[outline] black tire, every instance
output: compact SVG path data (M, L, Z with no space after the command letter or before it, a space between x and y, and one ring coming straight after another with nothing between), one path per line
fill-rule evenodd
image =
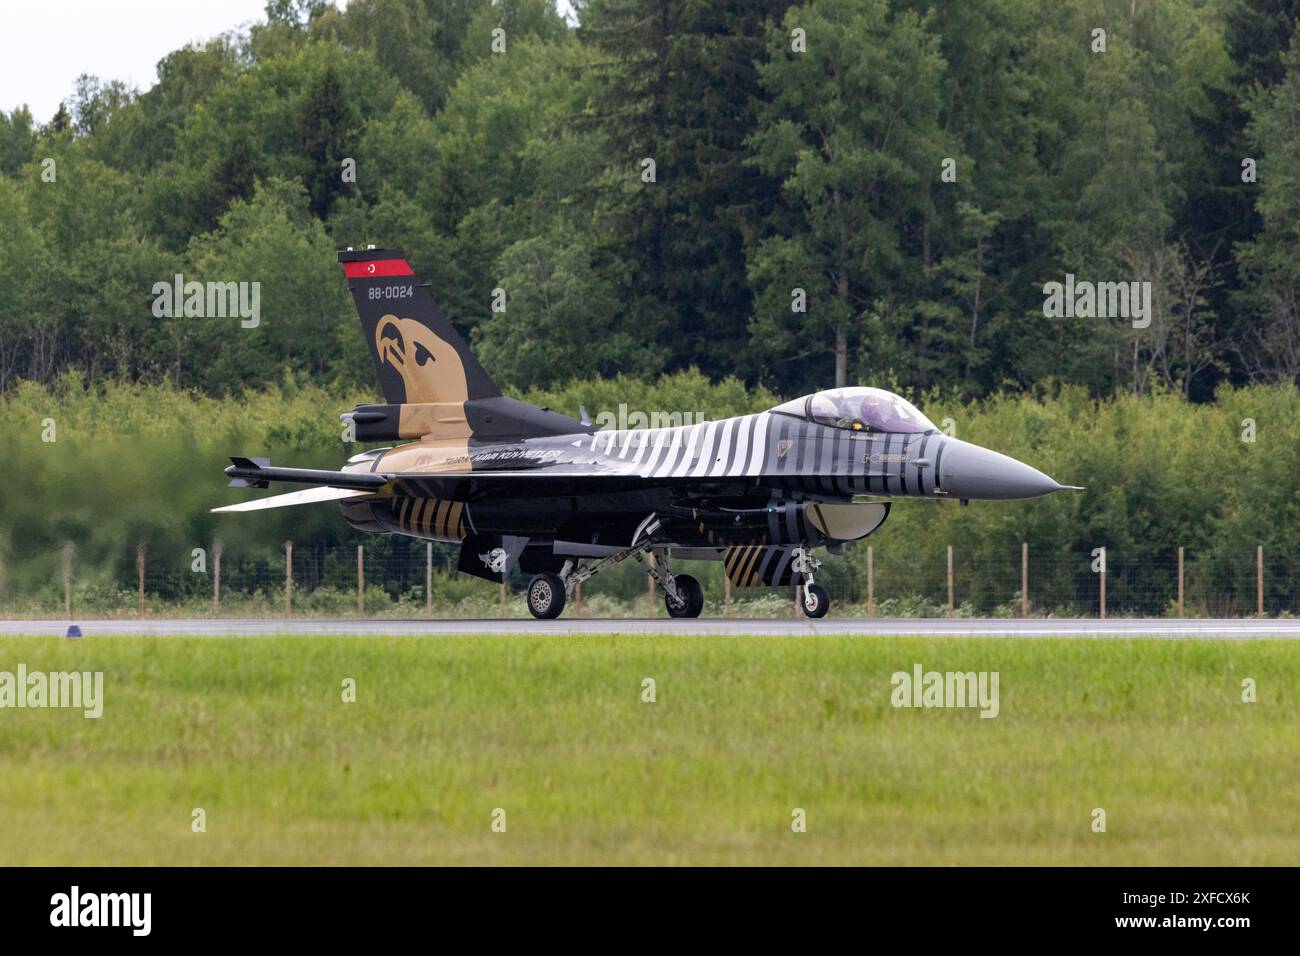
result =
M805 589L804 599L801 603L802 609L807 617L815 619L824 617L829 609L830 601L829 595L826 589L820 585L814 584Z
M689 575L676 575L674 579L678 589L684 597L686 602L682 605L676 605L665 593L665 605L669 615L675 618L694 618L699 617L703 609L704 599L702 588L697 579Z
M558 576L550 573L536 574L530 581L526 593L526 599L529 611L536 619L553 619L559 616L566 604L566 594L564 584Z

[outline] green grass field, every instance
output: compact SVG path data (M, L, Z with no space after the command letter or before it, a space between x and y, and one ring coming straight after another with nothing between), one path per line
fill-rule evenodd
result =
M839 638L521 637L179 639L175 638L0 639L0 670L103 670L105 706L99 721L68 710L0 710L0 864L1300 864L1300 647L1283 642ZM974 710L896 709L890 705L890 675L920 662L926 669L1000 672L1000 716L982 720ZM1257 681L1258 703L1241 702L1241 681ZM790 830L794 807L807 811L807 833ZM206 810L207 832L191 832L191 810ZM357 703L342 702L342 680L356 679ZM657 702L642 703L642 679L656 680ZM506 833L490 830L494 807L506 810ZM1092 810L1107 813L1107 833L1092 832Z

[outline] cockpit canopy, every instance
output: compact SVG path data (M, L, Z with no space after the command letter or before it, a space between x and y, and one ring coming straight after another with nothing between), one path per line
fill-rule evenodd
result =
M823 425L855 431L902 433L920 433L937 429L916 407L899 396L882 389L867 387L844 387L820 392L787 402L775 408L775 412L799 416Z

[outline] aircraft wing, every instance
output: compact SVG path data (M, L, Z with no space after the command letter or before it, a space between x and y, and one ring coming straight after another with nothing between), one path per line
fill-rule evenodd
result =
M299 491L257 499L211 509L212 513L247 512L343 499L370 494L369 490L364 490L319 486Z
M433 473L353 472L274 467L264 458L231 457L232 465L224 469L231 480L228 486L264 488L274 481L322 486L325 490L454 498L460 500L471 500L481 495L519 496L608 492L654 485L751 482L746 478L661 477L650 479L635 474L550 468L528 469L500 469ZM327 496L299 501L285 501L285 505L315 500L338 500Z

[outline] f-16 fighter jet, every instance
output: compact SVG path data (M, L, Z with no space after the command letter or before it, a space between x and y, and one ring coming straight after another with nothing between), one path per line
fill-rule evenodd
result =
M697 579L671 571L671 559L721 560L732 583L738 587L802 585L802 609L811 618L823 617L829 608L828 592L816 582L819 546L838 554L845 543L873 535L889 516L891 504L890 498L1016 499L1037 497L1065 487L1026 463L943 434L913 405L886 390L863 387L837 388L798 398L764 412L679 427L597 431L589 422L503 396L398 251L350 249L340 254L386 403L360 405L343 415L359 442L406 442L355 454L338 472L272 466L266 458L232 457L229 486L263 488L276 481L315 487L213 510L226 513L337 500L345 519L356 529L460 544L458 570L499 583L516 567L531 577L525 596L535 618L556 618L578 584L628 557L641 562L663 592L671 617L698 617L705 599Z

